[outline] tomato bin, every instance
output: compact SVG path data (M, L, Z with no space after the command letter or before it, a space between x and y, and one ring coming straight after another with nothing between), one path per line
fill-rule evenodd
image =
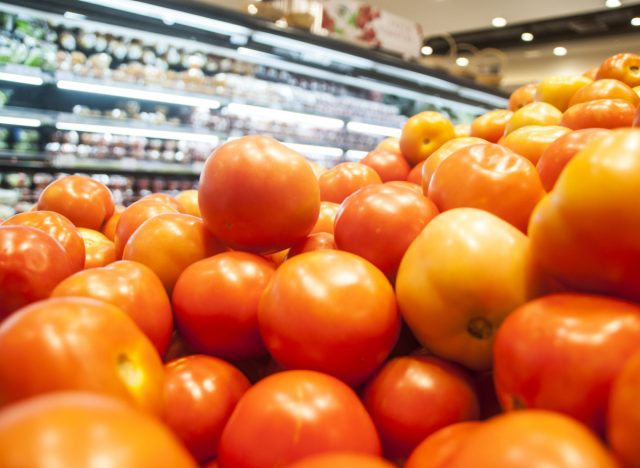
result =
M463 134L440 112L424 111L408 119L399 138L387 138L358 162L345 162L326 170L270 136L242 136L217 147L203 166L198 190L185 190L175 197L156 192L126 207L116 205L110 189L91 177L76 175L53 180L42 192L33 210L6 219L0 226L0 466L5 468L58 466L71 467L369 468L640 467L640 82L638 54L616 54L603 62L593 76L555 76L513 91L507 109L492 110L472 121Z

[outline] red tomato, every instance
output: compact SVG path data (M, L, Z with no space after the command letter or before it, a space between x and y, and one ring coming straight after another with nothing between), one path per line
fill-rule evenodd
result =
M605 418L611 385L625 362L636 350L640 350L640 306L604 297L573 294L559 294L542 297L517 308L503 323L497 334L494 349L494 367L496 388L502 405L506 410L526 408L548 409L572 416L601 434L604 430ZM584 363L589 363L586 373Z
M364 405L371 416L381 438L385 455L391 459L404 459L427 437L436 431L454 423L477 419L479 414L478 401L470 379L461 368L434 357L408 356L394 359L388 362L365 387L363 396Z
M68 255L60 243L44 232L34 228L23 226L0 226L0 321L21 307L41 299L47 298L58 283L72 273Z
M408 162L401 153L388 151L380 149L375 149L367 154L360 162L374 169L379 176L382 182L387 182L397 180L405 180L411 169Z
M198 203L198 190L187 190L181 192L175 197L175 201L180 205L179 211L183 213L188 214L199 217L201 217L201 212Z
M427 160L425 159L413 167L409 173L406 180L409 182L420 186L422 181L422 174L423 168Z
M317 220L310 234L316 234L314 233L324 232L332 234L334 233L334 221L340 205L332 202L322 201L320 207L319 215Z
M514 112L518 110L524 106L530 103L534 102L538 84L536 83L529 83L518 88L510 94L508 109Z
M169 362L165 367L164 397L165 407L163 419L197 460L202 463L216 456L222 431L241 396L249 389L250 383L240 371L226 362L216 358L202 355L194 355Z
M37 209L57 212L65 216L77 227L83 227L100 231L102 225L114 214L115 204L111 193L105 185L89 177L77 175L70 175L57 180L48 185L42 192L37 203Z
M631 87L640 86L640 55L628 53L620 53L607 58L600 66L596 76L596 80L607 78L611 78L616 79L625 83Z
M356 394L347 386L335 378L314 371L284 371L263 379L246 392L237 405L222 434L218 461L221 468L262 468L284 466L308 456L331 451L347 451L375 455L380 455L380 443L374 425Z
M179 201L173 197L167 194L163 193L152 193L141 198L139 201L144 200L150 200L159 202L170 206L176 210L181 213L183 208Z
M116 228L122 213L126 209L121 206L116 206L113 214L108 219L104 224L101 231L107 238L113 242L115 241Z
M162 283L156 275L149 268L142 264L130 261L119 261L101 268L89 269L75 274L62 281L52 292L51 297L85 297L97 299L117 306L131 317L138 327L149 339L161 357L165 354L169 346L173 329L173 321L170 301Z
M640 106L639 106L636 112L635 117L633 122L633 126L636 127L640 127Z
M339 467L350 468L395 468L392 464L382 458L367 454L346 452L330 452L322 454L310 456L292 464L288 468L335 468Z
M205 164L200 180L199 204L205 224L214 235L232 248L267 253L283 249L309 234L318 217L320 202L320 191L316 177L309 163L299 154L270 137L258 136L247 136L226 143L214 151Z
M550 191L554 186L560 174L568 162L580 151L588 145L591 141L609 134L609 130L593 128L576 130L562 136L554 141L545 149L537 163L536 167L540 176L543 186L546 191Z
M577 104L594 100L605 99L617 99L626 101L635 106L640 103L640 98L631 87L627 85L623 82L616 79L601 79L589 84L575 93L571 99L569 107Z
M321 250L302 254L284 262L278 269L266 289L260 303L258 318L262 336L271 355L286 368L318 370L340 378L353 385L363 382L385 359L393 347L398 337L400 322L392 287L382 273L366 260L350 253L334 250Z
M147 220L138 228L128 240L123 253L123 259L136 261L146 265L158 275L167 290L171 291L181 273L191 264L220 252L223 248L218 241L207 231L203 222L200 218L184 214L162 214Z
M74 392L57 392L39 396L3 409L0 413L0 465L4 468L84 467L125 468L155 467L194 468L198 466L175 436L158 420L114 399L92 393Z
M289 250L285 259L289 259L294 256L307 252L318 250L326 250L337 249L334 235L326 232L320 232L315 234L311 234L301 241L300 241L293 246Z
M421 185L424 195L427 196L428 192L428 187L434 172L442 162L452 154L458 150L471 145L487 143L487 141L476 137L465 137L463 138L455 138L445 143L437 150L429 156L422 167L421 179L419 183Z
M77 228L80 234L84 243L85 251L84 268L87 269L105 266L116 261L115 244L100 232L84 228Z
M632 125L636 109L633 105L626 101L615 99L598 99L574 105L565 112L560 124L573 130L588 128L607 128L611 129L623 127L629 127Z
M469 146L456 151L440 164L433 175L428 190L429 197L441 211L462 207L471 207L486 210L507 221L525 233L532 210L545 193L534 165L525 158L500 145L488 143Z
M536 165L543 152L555 141L562 136L572 131L570 129L560 126L548 126L528 125L520 128L512 132L503 139L501 145L526 158Z
M129 317L120 309L108 303L88 298L55 298L37 302L22 309L0 325L0 355L4 357L0 362L0 405L31 397L39 394L63 390L84 390L110 395L134 404L138 407L157 414L161 412L163 368L161 360L152 345Z
M271 263L258 255L241 252L225 252L194 263L184 270L177 281L172 298L177 325L184 338L196 351L229 359L239 359L263 355L265 351L258 327L258 305L260 298L275 270Z
M513 114L510 110L500 109L488 112L477 118L472 122L470 136L481 138L492 143L497 143L500 138L504 135L506 126Z
M362 188L344 200L338 212L335 222L335 240L339 249L356 254L371 262L390 278L394 278L401 260L407 248L428 222L438 214L438 210L431 200L412 190L393 185L381 184Z
M322 200L337 203L341 203L348 196L364 186L373 185L382 183L381 179L375 170L370 167L360 163L352 163L348 162L339 164L320 176L319 181Z
M85 248L83 240L76 227L65 217L55 212L47 211L33 211L15 215L2 223L0 225L7 225L28 226L42 231L49 235L61 244L67 253L70 266L73 272L79 271L84 268L85 256Z
M449 462L465 444L470 435L480 427L482 423L473 421L455 423L435 432L421 442L411 454L403 468L446 468Z

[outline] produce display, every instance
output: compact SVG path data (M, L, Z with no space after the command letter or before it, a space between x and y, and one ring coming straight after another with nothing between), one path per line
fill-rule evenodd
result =
M427 110L408 119L400 136L377 142L361 160L324 168L268 135L243 135L220 145L204 161L197 189L174 186L169 192L147 186L139 200L125 206L121 193L99 177L74 175L40 178L34 210L0 221L0 467L88 466L97 458L104 467L335 468L526 468L640 468L640 410L640 209L640 56L629 53L609 57L595 72L581 76L555 76L513 91L507 109L492 110L459 129L446 116ZM100 139L77 135L76 146L87 145L89 158ZM151 142L133 142L144 156ZM58 132L59 148L70 141Z

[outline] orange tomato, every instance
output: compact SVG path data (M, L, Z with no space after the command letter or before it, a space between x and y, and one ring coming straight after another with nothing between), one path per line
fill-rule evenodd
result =
M87 269L105 266L116 261L115 244L100 232L84 228L77 228L80 234L84 243L85 249L85 253L84 268Z
M583 75L584 76L592 80L596 80L596 76L599 69L599 67L594 67L584 72Z
M626 363L616 378L613 384L609 401L609 407L607 425L607 439L613 451L624 466L633 467L640 466L640 448L637 442L637 436L640 431L640 412L637 404L637 396L640 389L640 351L634 354Z
M575 93L594 81L582 75L573 75L571 76L552 76L544 79L538 85L536 93L536 101L542 102L546 102L563 112L570 106L570 102Z
M421 185L425 196L428 196L428 189L432 176L439 165L452 154L458 150L472 145L486 143L487 141L481 138L473 137L465 137L463 138L455 138L445 143L431 155L427 158L422 166Z
M333 234L334 230L334 221L340 205L336 203L326 201L322 201L320 207L319 215L317 220L310 234L322 232Z
M562 112L552 105L544 102L532 102L515 111L511 119L507 124L505 128L505 136L517 129L529 125L551 125L555 126L560 124L562 117Z
M411 454L403 468L446 468L449 461L457 454L461 447L463 447L470 435L480 427L482 423L474 421L467 421L450 425L435 432L422 441Z
M536 165L542 154L552 143L562 136L572 131L568 128L560 126L547 126L529 125L519 128L512 132L504 138L502 145L523 156Z
M596 80L608 78L616 79L625 83L631 87L640 86L640 55L629 53L619 53L607 58L600 66L596 76Z
M335 240L334 235L326 232L318 232L320 233L311 234L301 241L292 246L287 253L286 260L302 253L318 250L327 250L338 249Z
M575 130L586 128L609 128L609 129L632 126L636 110L635 106L626 101L615 99L598 99L574 105L566 111L562 117L561 125L569 128Z
M400 146L402 153L413 166L417 164L425 159L445 142L455 137L455 131L453 126L449 119L442 114L431 111L425 111L413 116L406 121L403 127L400 139Z
M53 211L62 214L67 218L77 227L83 227L100 231L102 225L114 214L115 204L111 193L105 185L89 177L77 175L70 175L57 180L48 185L41 193L36 206L38 210Z
M143 200L149 201L150 200L159 202L170 206L179 212L182 212L182 207L180 203L173 197L165 193L153 193L143 197L138 201Z
M117 205L112 215L104 224L101 232L110 240L114 243L115 239L116 228L122 212L126 209L122 206Z
M327 171L328 169L324 166L318 163L312 161L308 161L317 179L321 176L320 175Z
M601 99L618 99L626 101L635 106L640 103L640 97L635 93L633 89L621 81L614 79L600 79L582 88L574 94L570 101L569 107L585 102Z
M381 181L385 182L397 180L405 180L411 169L407 161L402 154L379 149L375 149L367 154L360 162L360 163L368 166L375 170L380 177Z
M513 114L510 110L498 109L486 113L478 117L472 122L471 127L470 136L481 138L492 143L497 143L500 138L504 135L507 123L511 120Z
M291 468L334 468L338 467L361 468L394 468L395 465L381 458L372 455L348 452L329 452L307 457L288 466Z
M398 154L398 155L402 155L399 142L399 138L393 137L387 137L378 144L375 149L378 149Z
M528 104L534 102L537 89L537 83L529 83L516 89L510 96L508 106L508 110L514 112L518 110Z
M345 162L337 165L320 176L319 181L321 197L322 201L327 201L335 203L341 203L347 197L362 187L370 185L381 184L382 180L376 171L372 168L364 164L359 163Z
M180 205L179 211L185 214L189 214L194 216L201 217L201 212L198 203L198 190L186 190L179 193L175 198L175 199Z
M406 180L411 183L421 186L422 182L422 171L426 160L423 160L412 168L408 175Z
M468 137L471 136L471 125L469 124L456 124L458 125L454 125L454 133L456 138L464 137Z

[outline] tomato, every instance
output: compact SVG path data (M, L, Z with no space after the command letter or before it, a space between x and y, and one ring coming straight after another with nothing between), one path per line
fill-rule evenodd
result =
M504 134L507 123L511 120L513 114L514 113L508 110L500 109L498 110L490 111L478 117L472 122L471 127L470 136L480 138L492 143L496 143Z
M465 444L470 435L478 429L482 423L474 421L468 421L450 425L435 432L421 442L411 454L403 468L446 468L447 464Z
M311 234L301 241L300 241L293 246L289 250L285 259L289 259L294 256L307 252L318 250L326 250L337 249L334 235L326 232L318 232L320 233Z
M85 297L97 299L114 305L129 315L140 329L148 338L161 356L165 354L169 346L173 329L173 319L170 301L162 283L152 270L142 264L130 261L119 261L101 268L94 268L77 273L63 280L52 292L51 297Z
M633 122L633 126L636 127L640 127L640 106L639 106L636 112L635 117Z
M291 468L334 468L338 467L361 468L395 468L392 464L382 458L367 454L346 452L331 452L307 457L289 466Z
M39 396L3 409L0 413L0 465L4 468L84 467L125 468L154 467L194 468L198 466L174 435L155 418L134 409L120 401L98 394L78 392L58 392Z
M502 145L523 156L536 165L543 152L555 141L562 136L572 131L568 128L560 126L547 126L529 125L520 128L512 132L504 138Z
M640 215L636 201L640 196L640 129L620 129L612 131L609 135L591 142L566 165L553 190L538 205L532 215L529 228L533 254L542 267L551 275L569 287L579 291L607 294L640 301L640 246L636 235L640 230Z
M189 214L194 216L201 217L201 212L198 203L198 190L186 190L181 192L175 197L175 201L179 203L180 207L179 210L181 213Z
M114 212L108 219L104 224L101 231L107 238L113 242L115 241L116 228L122 212L126 209L122 206L116 205Z
M258 315L260 330L266 346L272 356L285 368L318 370L337 377L353 385L363 382L387 357L397 340L400 327L400 320L392 287L382 273L367 261L353 254L336 250L318 250L293 257L282 264L276 271L261 300Z
M592 432L578 422L561 414L538 410L524 410L499 416L484 423L469 434L446 465L447 468L541 467L568 468L619 468L618 464L604 446Z
M31 303L48 297L57 284L73 272L69 260L68 254L59 242L41 230L25 226L0 226L0 321L4 319L19 308Z
M539 158L536 166L545 190L550 191L554 186L560 174L568 162L580 151L588 145L591 141L609 134L609 130L593 128L589 128L570 132L560 137L550 144L544 151Z
M393 137L387 137L378 144L375 149L378 149L398 154L398 155L402 155L400 148L399 138Z
M421 184L425 197L428 193L428 187L434 172L441 163L443 161L459 149L472 145L486 143L487 141L481 138L473 137L466 137L464 138L455 138L443 144L442 146L426 159L422 167Z
M394 278L403 255L410 244L428 222L438 214L438 210L434 204L420 193L397 186L382 184L362 188L347 198L341 205L335 220L335 241L339 249L353 253L369 261L390 278Z
M538 174L533 164L525 158L500 145L487 143L465 147L456 151L440 164L433 175L428 190L429 197L441 211L462 207L470 207L479 208L490 212L509 222L524 232L531 213L539 200L543 197L544 191Z
M381 438L385 455L391 459L404 459L428 436L438 430L451 424L478 418L479 411L477 398L469 377L462 369L437 358L418 356L408 356L394 359L388 362L365 387L363 395L364 405L371 416Z
M156 201L170 206L179 212L182 212L183 207L177 199L165 193L153 193L143 197L139 200L152 201Z
M347 451L375 455L380 455L380 443L373 422L355 393L343 383L333 377L312 371L284 371L263 379L246 392L237 405L222 434L218 461L221 468L262 468L284 466L308 456L329 451Z
M186 268L179 277L173 292L172 300L178 329L189 344L196 351L229 359L239 359L258 356L266 353L258 327L258 303L263 292L274 273L275 269L268 261L258 255L242 252L224 252L194 263Z
M216 149L206 162L201 175L199 191L199 204L205 224L212 233L231 248L266 253L283 249L309 234L317 219L320 205L320 190L316 176L304 157L270 137L258 136L246 136L226 143Z
M594 100L605 99L617 99L626 101L636 107L640 102L640 97L635 93L633 89L621 81L614 79L600 79L584 87L574 94L570 102L570 107L577 104Z
M84 269L85 255L85 246L82 238L76 227L64 216L52 211L33 211L15 215L0 224L5 226L14 225L28 226L42 231L49 235L61 244L67 253L69 264L73 272Z
M78 175L70 175L57 180L48 185L42 192L36 205L38 210L53 211L61 214L67 218L77 227L83 227L100 231L102 225L114 214L115 204L111 193L105 185L89 177Z
M132 234L147 220L157 215L171 213L178 213L178 210L163 201L153 200L141 200L132 204L124 210L119 219L116 226L114 239L117 259L121 259L126 245Z
M285 261L289 252L290 249L283 249L283 250L275 252L271 254L267 254L262 257L266 258L268 261L272 262L275 267L277 267Z
M511 119L507 124L505 128L505 136L519 128L530 125L551 125L555 126L560 124L562 117L562 112L552 105L544 102L532 102L515 111Z
M423 160L412 168L408 175L406 180L409 182L420 186L422 182L422 174L423 168L427 160Z
M464 137L468 137L471 136L471 125L469 124L456 124L458 125L454 125L454 134L456 138Z
M603 433L610 389L613 381L627 360L636 350L640 350L640 306L605 297L565 293L542 297L517 308L503 323L497 334L494 349L494 367L496 387L501 404L507 410L530 408L546 409L566 414L584 423L597 432ZM584 362L588 363L588 373L584 368Z
M84 228L77 228L80 234L84 243L85 251L84 268L87 269L105 266L116 261L115 244L100 232Z
M222 431L241 396L249 389L250 384L246 377L236 368L224 361L210 356L195 355L171 361L165 365L164 397L165 405L163 419L198 461L202 463L216 456Z
M0 404L3 405L43 393L64 390L84 390L110 395L134 404L141 409L157 414L161 412L163 370L161 360L152 345L135 324L122 310L111 304L93 299L75 298L55 298L37 302L21 309L0 325L0 354L3 358L0 362Z
M445 142L455 137L455 131L453 125L446 116L440 113L431 111L426 111L415 115L408 119L404 124L400 138L400 147L403 154L412 165L416 165L425 159Z
M594 67L584 72L583 75L584 76L592 80L596 80L596 77L599 67Z
M224 249L220 244L207 230L201 219L190 215L182 214L161 214L147 220L138 228L128 240L123 253L123 259L136 261L149 267L160 279L167 290L171 292L180 274L191 264L220 252Z
M562 76L558 76L551 76L543 80L538 84L536 92L536 101L542 102L546 102L563 112L570 106L570 102L573 96L582 89L594 81L582 75Z
M405 180L411 169L407 161L402 154L379 149L375 149L367 154L360 162L360 163L368 166L375 170L382 182L398 180Z
M636 109L633 105L625 101L614 99L599 99L577 104L568 109L564 114L562 118L561 125L570 128L574 130L586 128L610 128L629 127L632 125Z
M320 176L319 181L322 201L327 201L336 203L340 203L348 196L364 186L373 185L382 183L381 178L373 168L363 164L346 162L337 165Z
M528 83L528 84L521 86L511 93L509 100L508 106L508 110L514 112L518 110L528 104L534 102L535 97L537 90L537 83Z
M322 201L320 207L319 215L317 220L310 234L322 232L333 234L334 230L334 223L336 215L340 206L338 203Z
M640 86L640 55L628 53L619 53L607 58L600 66L596 76L596 80L611 78L619 80L631 87Z
M320 176L320 175L327 171L328 169L324 166L318 163L312 161L308 161L317 180Z
M422 195L422 189L419 185L412 183L408 181L394 181L386 183L387 186L396 187L400 187L406 189L408 189L416 193Z
M409 247L401 263L396 281L396 294L402 315L418 340L436 355L462 364L474 370L486 370L492 366L492 348L496 330L500 324L513 309L537 294L539 277L532 264L528 237L516 228L486 211L470 208L460 208L441 213L428 224Z

